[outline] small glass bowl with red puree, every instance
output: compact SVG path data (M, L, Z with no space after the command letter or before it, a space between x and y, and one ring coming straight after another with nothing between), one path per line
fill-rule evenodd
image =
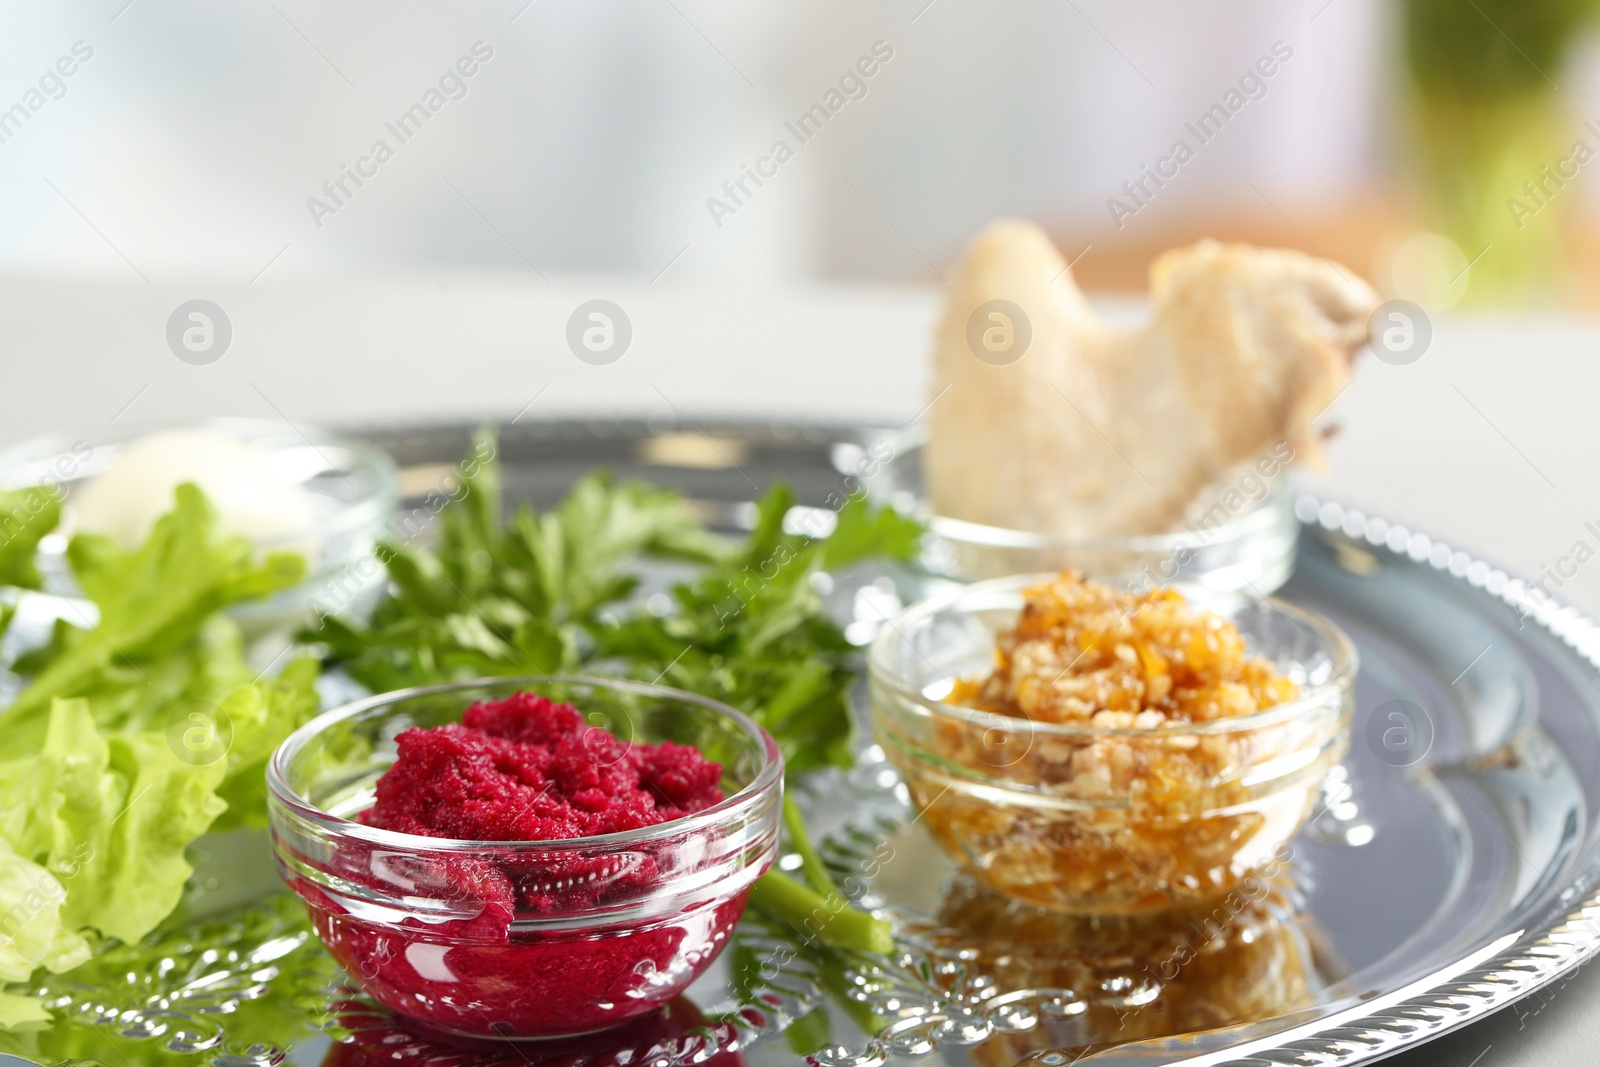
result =
M783 763L776 743L758 724L732 708L687 692L615 679L559 677L460 682L380 694L325 713L289 737L274 755L267 772L272 842L280 875L307 905L315 929L332 955L376 1000L427 1032L470 1037L567 1038L623 1024L680 995L719 955L743 913L749 889L773 862L778 847Z

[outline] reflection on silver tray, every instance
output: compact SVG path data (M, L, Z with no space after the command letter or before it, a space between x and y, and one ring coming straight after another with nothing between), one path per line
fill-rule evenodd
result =
M1330 615L1355 637L1363 660L1351 751L1268 896L1170 926L1120 930L1025 913L965 886L909 814L892 774L869 748L855 771L814 785L803 799L828 831L827 860L898 923L901 953L887 962L821 956L749 919L735 947L667 1013L636 1033L579 1049L448 1049L407 1034L346 987L282 897L183 931L153 951L130 949L49 982L63 1024L47 1035L7 1036L0 1048L43 1062L96 1057L106 1063L359 1067L366 1049L392 1062L472 1067L529 1062L791 1064L800 1049L826 1067L875 1064L922 1055L949 1064L1065 1064L1079 1055L1115 1064L1369 1061L1465 1024L1563 975L1600 946L1600 855L1594 828L1600 801L1600 627L1573 608L1534 608L1514 577L1423 535L1331 504L1301 499L1297 568L1281 594ZM681 485L724 525L737 527L755 485L786 476L813 507L839 488L835 446L869 440L866 431L701 423L697 426L596 423L507 427L503 450L510 490L544 503L593 464ZM395 454L416 485L466 447L465 428L368 435ZM840 599L838 609L869 628L880 608L918 595L925 579L896 573L858 582L874 595ZM692 447L701 430L716 438L716 448Z

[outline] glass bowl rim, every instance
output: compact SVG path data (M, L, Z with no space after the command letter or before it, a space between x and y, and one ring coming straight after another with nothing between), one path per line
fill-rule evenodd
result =
M1344 630L1323 615L1276 597L1213 589L1194 582L1150 583L1153 588L1175 589L1193 604L1192 593L1211 599L1264 605L1283 615L1298 630L1308 629L1317 636L1313 643L1326 652L1333 666L1330 678L1313 686L1303 686L1297 698L1245 715L1199 722L1147 727L1112 727L1035 721L947 703L909 685L890 665L891 649L899 642L907 642L906 632L937 613L953 609L967 615L978 608L964 602L972 598L1023 593L1027 588L1055 578L1058 571L1007 576L948 588L907 607L885 625L871 645L867 658L871 686L887 686L897 696L932 717L954 720L987 730L1021 730L1046 737L1132 739L1136 738L1227 735L1280 724L1327 703L1329 695L1350 690L1359 669L1359 652Z
M298 728L277 747L268 762L266 778L270 800L269 822L276 822L278 804L331 835L412 851L453 853L583 851L669 839L722 822L725 817L753 806L783 780L784 760L777 743L761 725L730 705L684 690L626 679L589 675L554 675L481 678L410 687L372 695L329 709ZM687 816L636 829L586 837L537 840L495 841L435 837L373 827L334 815L310 803L289 786L286 776L288 762L329 727L373 709L409 699L471 689L502 687L518 691L529 685L579 684L688 701L731 721L759 745L764 762L750 783L717 804Z
M1080 552L1135 552L1140 554L1192 552L1241 539L1278 514L1292 514L1293 490L1287 477L1278 477L1263 496L1223 522L1211 527L1127 536L1063 537L1040 532L992 525L937 514L924 493L915 494L914 513L925 522L930 533L948 542L986 548L1029 550L1068 550ZM887 439L893 450L877 475L865 475L841 468L842 473L858 478L867 488L868 495L886 504L893 491L874 484L888 469L920 460L920 450L926 446L926 432L921 426L909 426L881 435L868 444Z
M271 434L295 437L319 453L326 446L350 451L375 477L372 491L307 527L266 538L249 538L253 547L265 551L290 548L310 538L321 541L388 520L400 502L399 469L395 459L382 449L362 439L316 426L301 426L287 421L240 416L214 416L195 420L156 419L127 424L121 435L97 437L74 430L45 432L0 449L0 488L20 491L45 488L43 479L14 484L4 476L12 469L70 454L75 444L82 441L93 450L103 446L126 447L146 436L173 430L208 429L250 444ZM322 572L318 570L308 572L307 580Z

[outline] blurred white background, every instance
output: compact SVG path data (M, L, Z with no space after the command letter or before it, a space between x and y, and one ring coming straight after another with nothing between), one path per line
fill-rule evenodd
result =
M738 281L819 277L930 277L946 267L976 226L997 214L1023 214L1102 246L1118 236L1105 202L1158 157L1279 40L1294 53L1255 100L1127 226L1148 228L1214 199L1252 196L1242 176L1281 206L1358 192L1377 182L1391 125L1383 107L1393 45L1392 9L1371 0L1161 0L1134 4L1092 0L925 0L738 3L733 0L503 0L454 4L251 0L236 3L106 0L94 3L10 4L0 11L0 109L14 103L78 40L94 54L0 146L0 268L147 278L195 273L249 280L258 274L453 263L546 273L615 272ZM385 129L480 40L494 55L404 146ZM893 54L813 140L801 146L784 126L816 103L880 40ZM306 202L383 137L397 151L337 214L315 223ZM719 228L706 203L783 137L797 154Z

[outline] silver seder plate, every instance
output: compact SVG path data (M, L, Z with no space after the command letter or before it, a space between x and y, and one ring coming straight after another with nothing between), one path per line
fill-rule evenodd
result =
M584 1042L459 1049L413 1037L341 980L285 897L266 898L54 980L47 991L60 1021L52 1032L3 1046L28 1060L325 1067L406 1063L458 1067L797 1063L834 1067L900 1062L967 1064L1353 1064L1379 1059L1472 1022L1567 974L1600 947L1600 846L1594 830L1600 783L1600 625L1569 605L1534 603L1522 581L1424 534L1326 502L1301 498L1297 566L1280 595L1329 615L1355 638L1362 660L1350 753L1265 891L1190 914L1110 923L1050 916L997 899L962 879L917 824L892 773L869 744L854 771L810 783L801 798L828 833L824 856L861 900L895 917L900 951L886 962L829 955L747 916L734 947L659 1020ZM786 479L808 506L826 507L843 484L832 460L875 438L874 431L839 426L592 420L501 427L507 494L545 505L594 465L683 487L715 524L736 529L747 516L752 487ZM870 627L887 605L919 596L929 580L905 571L855 575L831 596L844 620ZM366 432L410 471L436 470L467 452L468 426Z

